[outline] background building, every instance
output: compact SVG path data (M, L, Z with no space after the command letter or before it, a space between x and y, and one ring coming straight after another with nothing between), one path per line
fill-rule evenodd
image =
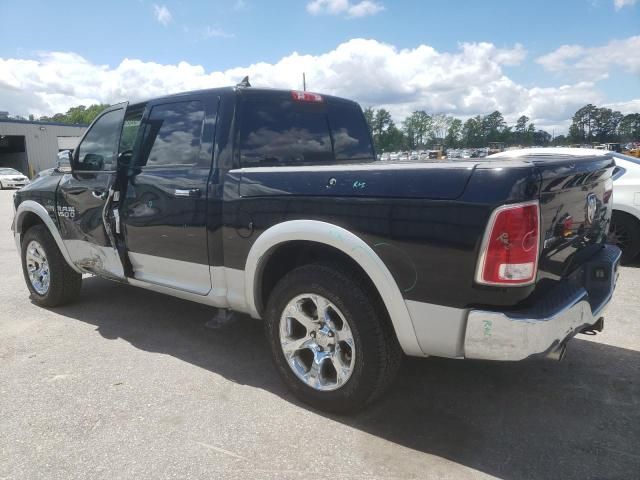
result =
M41 122L3 118L0 118L0 167L10 167L20 171L31 178L42 170L57 166L57 153L62 150L74 149L87 127L86 125L73 125L51 122Z

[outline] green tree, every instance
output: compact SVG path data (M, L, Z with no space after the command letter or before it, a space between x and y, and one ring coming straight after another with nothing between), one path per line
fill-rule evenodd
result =
M404 119L402 123L402 130L406 139L408 147L412 149L416 148L418 142L417 138L417 134L418 126L415 118L413 114Z
M402 150L407 148L407 143L406 138L401 130L396 127L392 120L391 123L388 127L382 134L379 139L379 145L380 151L386 151L386 152Z
M551 141L551 134L543 130L536 130L533 134L533 144L539 146L548 146Z
M506 126L506 123L502 114L497 110L482 118L482 123L483 135L487 142L491 142L502 141L502 133Z
M640 141L640 113L633 113L624 116L620 122L618 129L621 141L626 142L636 141Z
M57 113L50 117L41 117L40 120L51 121L68 124L89 124L109 105L103 104L95 104L88 107L82 105L70 108L65 114Z
M483 127L483 119L479 114L475 117L472 117L466 120L462 129L462 133L463 145L466 147L479 147L484 146L485 142Z
M393 125L393 121L390 112L384 109L378 109L375 113L373 120L373 126L372 131L374 138L379 137L392 125Z
M559 135L555 137L552 142L554 146L563 146L567 144L568 140L566 136L564 135Z
M402 124L404 134L408 143L409 148L423 147L426 145L432 126L432 117L422 110L420 111L415 111L404 120Z
M515 133L515 141L519 144L524 144L526 133L527 127L527 123L528 125L530 119L526 115L522 115L517 119L516 124L514 129Z
M460 146L460 142L462 135L463 128L463 124L461 120L456 118L453 118L448 128L444 143L445 143L445 146L452 148L457 148Z
M448 116L444 114L440 113L433 116L432 118L432 122L431 141L434 143L443 143L453 119L453 117Z
M624 117L620 112L611 110L611 109L602 107L604 108L597 108L594 113L594 123L593 127L595 140L601 142L610 142L618 140L618 126Z
M370 132L373 132L373 126L375 114L375 110L371 107L367 107L369 108L364 109L363 113L367 124L369 128Z
M570 135L572 140L577 143L591 143L593 139L593 133L596 115L597 107L591 104L588 104L576 111L572 119L572 124L570 128Z
M530 123L527 128L526 132L525 133L525 145L530 146L534 144L535 138L535 133L536 131L534 123Z
M370 125L375 147L378 153L400 150L406 146L406 140L404 135L395 125L390 113L384 109L375 110L371 108L364 111L365 118Z

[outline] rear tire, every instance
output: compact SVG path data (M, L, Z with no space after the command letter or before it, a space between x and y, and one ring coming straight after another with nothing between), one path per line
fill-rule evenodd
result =
M609 234L609 242L615 244L622 250L621 264L629 264L637 257L640 252L640 221L625 212L614 211L612 217Z
M379 299L360 275L339 266L319 264L309 264L294 269L279 281L269 297L265 318L266 332L275 365L288 387L299 399L317 409L332 412L344 412L360 409L374 401L389 387L396 375L402 359L402 353L384 307ZM321 372L315 378L313 372ZM298 341L293 348L288 346Z
M78 298L81 290L82 276L70 267L67 263L50 233L44 225L36 225L27 230L22 240L21 249L21 254L23 273L32 298L38 305L45 307L54 307L73 302Z

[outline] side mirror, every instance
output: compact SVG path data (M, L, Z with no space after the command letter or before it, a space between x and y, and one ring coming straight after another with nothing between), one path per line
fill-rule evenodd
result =
M104 164L104 156L97 154L89 153L84 156L83 162L83 169L89 171L99 171L103 170Z
M119 169L126 168L128 168L132 166L133 155L133 151L131 150L125 150L118 155L117 160L117 165Z
M72 170L71 166L73 158L73 150L65 150L58 153L58 157L56 169L62 173L70 173Z

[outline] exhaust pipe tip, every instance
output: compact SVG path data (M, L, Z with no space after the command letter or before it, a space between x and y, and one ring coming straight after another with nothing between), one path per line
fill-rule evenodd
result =
M552 360L561 361L563 360L566 354L566 348L567 350L566 344L562 344L556 349L547 354L546 358L548 358Z

